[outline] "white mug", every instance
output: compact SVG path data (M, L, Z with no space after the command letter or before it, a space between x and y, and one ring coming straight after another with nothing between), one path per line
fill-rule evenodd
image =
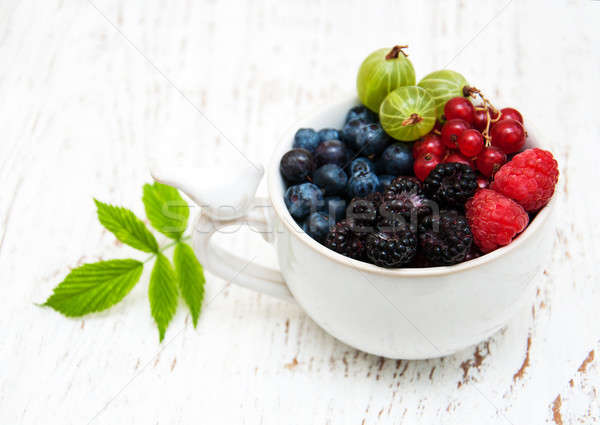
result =
M193 230L193 246L200 262L211 272L229 281L281 298L297 302L312 319L327 332L346 344L371 354L397 359L421 359L445 356L482 341L503 327L520 308L532 300L535 277L549 257L555 231L553 220L554 200L541 210L523 233L510 244L480 257L457 265L427 268L387 269L346 257L323 246L304 233L288 212L283 200L285 187L279 171L279 163L282 156L291 146L296 128L342 128L346 111L359 102L355 97L328 107L300 122L282 138L267 167L268 199L255 199L254 194L263 173L261 166L238 170L238 176L224 191L222 186L217 190L199 175L203 172L155 165L151 171L156 180L179 188L202 207ZM268 241L273 243L277 252L279 270L253 264L229 253L211 242L212 235L222 227L246 223L259 230ZM538 146L537 140L529 134L527 147Z

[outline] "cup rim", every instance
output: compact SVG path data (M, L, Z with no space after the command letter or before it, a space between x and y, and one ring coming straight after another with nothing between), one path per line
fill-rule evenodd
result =
M524 231L515 238L510 244L474 259L453 265L421 268L385 268L347 257L330 249L313 239L303 231L293 218L285 206L282 191L280 197L278 189L282 181L279 171L279 162L285 150L291 148L291 141L297 129L303 127L302 123L322 114L326 111L352 103L360 104L355 95L344 100L325 105L298 121L285 132L279 140L267 168L267 181L269 198L275 212L288 231L301 242L320 254L337 263L369 273L392 277L424 277L446 275L457 273L480 267L518 249L545 224L553 209L556 202L554 194L548 204L540 210Z

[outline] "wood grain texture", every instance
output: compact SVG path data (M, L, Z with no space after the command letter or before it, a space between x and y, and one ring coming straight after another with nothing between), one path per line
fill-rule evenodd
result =
M38 2L25 0L0 5L0 182L0 280L3 295L0 313L0 422L14 424L194 423L293 424L448 424L595 423L599 417L600 371L590 352L598 350L598 273L600 229L597 223L600 198L597 187L600 128L595 109L599 93L600 1L543 2L383 1L368 5L361 1L253 2L204 1L140 2L57 0ZM226 164L241 153L258 162L266 162L279 135L299 117L354 90L355 72L360 62L372 49L398 42L411 45L408 51L419 77L444 66L459 70L500 105L520 108L529 127L546 140L561 165L557 235L552 258L537 282L537 300L499 333L483 344L446 358L426 361L391 361L355 351L326 334L296 307L232 286L208 274L204 310L196 330L181 304L161 346L149 309L146 284L140 284L115 309L80 320L70 320L32 304L43 300L72 267L87 261L138 255L120 244L97 223L92 197L128 206L142 216L141 185L150 180L144 158L151 155L201 165ZM259 253L258 261L272 264L274 255L268 246L241 233L223 239L223 243L240 254Z

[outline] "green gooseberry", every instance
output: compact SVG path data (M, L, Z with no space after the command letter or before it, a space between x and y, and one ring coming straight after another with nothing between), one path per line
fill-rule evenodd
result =
M419 81L418 86L423 88L430 92L436 102L437 117L441 119L446 102L452 98L461 96L468 97L473 93L473 88L469 86L467 81L464 76L457 72L450 70L438 70L429 74Z
M412 64L403 50L406 46L397 46L390 48L385 48L379 49L370 54L363 62L360 67L357 77L357 87L358 95L361 101L366 107L375 112L379 111L381 103L390 92L399 87L414 85L416 81L415 72Z
M395 139L402 141L413 141L429 133L434 127L436 120L436 104L432 95L426 90L417 86L406 86L396 89L389 93L382 103L380 108L379 115L381 124L386 133Z

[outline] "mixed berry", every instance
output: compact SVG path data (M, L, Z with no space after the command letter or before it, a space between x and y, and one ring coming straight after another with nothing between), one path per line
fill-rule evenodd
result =
M414 77L401 84L395 72L411 65L403 50L406 46L397 46L392 49L380 49L368 57L369 73L361 68L358 79L359 96L365 105L358 105L348 110L343 129L298 129L292 147L281 159L280 170L287 187L284 199L289 212L307 234L332 250L348 257L388 268L444 266L468 261L508 244L524 230L537 212L550 201L558 179L558 165L551 153L540 149L524 149L527 135L520 112L512 108L498 109L476 89L468 85L463 76L453 71L444 70L431 73L414 86ZM364 78L389 78L399 84L397 88ZM385 93L372 90L390 90ZM390 62L399 61L394 67Z

